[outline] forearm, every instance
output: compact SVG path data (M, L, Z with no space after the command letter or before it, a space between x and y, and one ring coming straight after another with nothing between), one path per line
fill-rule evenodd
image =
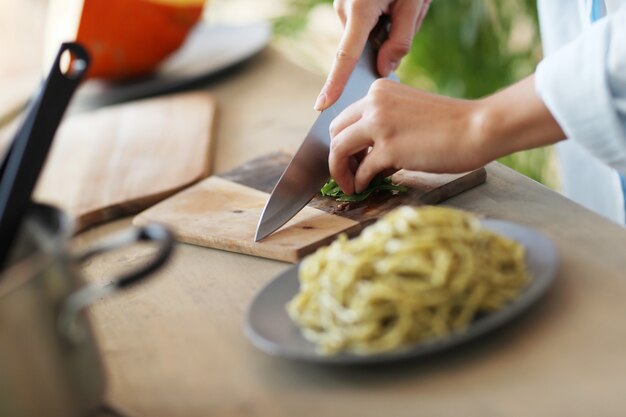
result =
M472 131L478 147L488 161L515 152L559 142L567 137L544 103L535 91L535 76L531 75L515 84L476 102L472 114Z

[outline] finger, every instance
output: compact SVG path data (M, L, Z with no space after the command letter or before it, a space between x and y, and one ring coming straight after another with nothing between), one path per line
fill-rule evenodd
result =
M368 11L370 9L362 9L366 11L350 15L346 22L346 26L327 80L321 92L316 101L314 108L319 111L326 109L334 103L340 96L350 75L354 69L367 41L369 34L375 23L377 16Z
M346 19L345 5L345 1L343 0L334 0L333 2L333 6L341 22L343 27L345 27L347 18Z
M357 161L356 156L364 150L367 150L372 143L372 140L365 126L365 123L359 121L343 130L341 134L335 137L332 141L329 156L329 168L331 176L346 194L354 194L354 172L359 170L354 165Z
M361 119L365 102L362 98L356 102L351 104L342 111L331 123L329 128L329 132L332 139L339 134L347 127L355 123Z
M417 19L414 31L414 34L418 32L427 13L429 9L432 0L424 0Z
M387 162L387 159L384 152L378 151L376 147L374 147L371 152L368 153L359 166L354 177L354 188L356 193L359 193L366 189L374 177L379 173L391 168Z
M377 66L379 73L383 76L388 76L389 73L397 68L401 59L409 52L415 32L415 25L423 2L405 1L401 1L396 4L392 11L392 19L391 28L388 39L384 42L379 51L377 61Z
M335 157L342 158L346 158L350 156L355 156L364 150L366 150L374 144L371 134L363 122L361 121L347 127L338 135L331 140L331 148L330 153Z

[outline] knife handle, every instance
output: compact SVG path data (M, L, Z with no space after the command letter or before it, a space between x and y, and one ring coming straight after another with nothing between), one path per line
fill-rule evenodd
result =
M369 39L376 53L389 36L389 32L391 24L391 20L390 16L386 14L382 14L374 28L372 30Z

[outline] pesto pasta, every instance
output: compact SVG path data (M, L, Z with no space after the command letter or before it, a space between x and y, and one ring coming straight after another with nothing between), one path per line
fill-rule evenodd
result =
M525 249L519 244L483 228L475 215L449 208L437 207L412 208L407 206L395 210L364 230L359 237L350 240L344 235L303 260L299 270L300 291L286 306L292 320L299 326L304 337L315 343L321 354L333 354L344 351L359 354L372 354L400 348L416 342L445 337L455 331L461 331L479 314L497 310L516 297L529 281L525 268Z

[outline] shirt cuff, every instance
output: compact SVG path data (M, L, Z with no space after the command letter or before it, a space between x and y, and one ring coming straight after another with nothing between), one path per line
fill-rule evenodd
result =
M544 59L537 67L535 78L537 92L570 140L575 140L603 162L623 173L626 173L626 135L611 90L608 66L608 56L611 38L611 28L606 19L594 24L580 36Z

